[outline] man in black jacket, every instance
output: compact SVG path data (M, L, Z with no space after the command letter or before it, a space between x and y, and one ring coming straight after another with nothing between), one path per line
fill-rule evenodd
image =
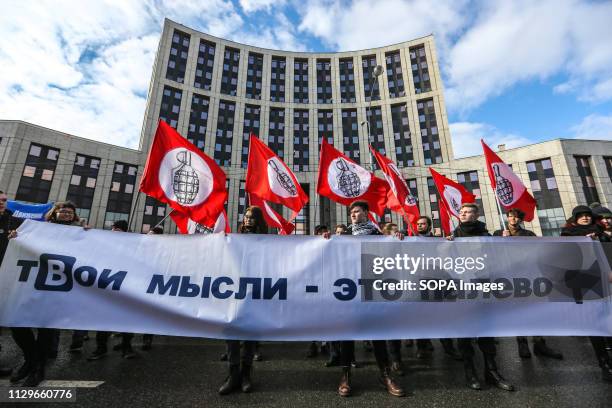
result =
M472 203L467 203L462 205L459 213L460 223L451 236L446 238L452 240L457 237L467 237L490 236L486 227L486 224L478 220L479 216L479 209L477 205ZM515 387L502 377L497 370L496 359L496 347L494 338L490 337L481 337L477 339L478 345L484 357L485 363L485 378L486 382L506 391L514 391ZM468 387L477 390L481 390L482 386L476 374L474 364L474 350L471 338L460 338L458 342L459 349L463 356L466 379Z
M387 347L387 342L383 340L372 341L372 344L377 364L380 370L380 374L379 381L387 390L391 395L399 397L405 396L405 391L392 379L390 371L390 365ZM368 220L369 207L367 202L363 201L355 201L349 207L349 211L351 220L351 224L348 228L348 232L352 235L357 236L362 235L382 235L375 224ZM342 341L340 345L340 361L343 372L338 390L340 396L347 397L351 395L351 364L355 359L355 341ZM322 236L329 238L330 234L328 233Z
M7 209L8 196L2 191L0 191L0 265L3 260L8 246L8 236L10 232L18 228L24 220L13 216L11 211ZM8 376L12 373L12 369L8 368L0 367L0 377Z
M506 211L508 229L501 230L496 230L493 234L494 236L513 237L536 237L535 233L522 227L522 223L526 214L519 209L513 208ZM540 336L533 336L533 348L536 355L558 359L563 359L562 353L549 347L546 343L544 337ZM531 358L531 354L528 343L527 337L517 337L519 356L524 359Z

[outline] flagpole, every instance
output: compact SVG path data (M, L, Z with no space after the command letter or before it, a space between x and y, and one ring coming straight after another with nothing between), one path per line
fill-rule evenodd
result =
M174 209L173 209L169 212L163 217L161 221L156 224L151 230L156 228L163 224L166 219L176 210Z
M508 229L505 223L501 206L495 190L494 191L495 199L499 213L500 217L500 221L502 229L502 230L506 230Z
M142 191L138 190L136 199L133 207L129 216L128 232L132 230L132 224L140 198L141 192Z

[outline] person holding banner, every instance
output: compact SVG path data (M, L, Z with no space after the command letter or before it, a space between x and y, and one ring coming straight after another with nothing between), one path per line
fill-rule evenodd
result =
M478 220L479 216L479 209L477 205L473 203L465 203L461 205L459 212L459 224L452 234L447 239L451 241L455 238L465 237L490 236L486 227L486 224ZM494 338L490 337L481 337L477 339L478 346L483 354L485 366L484 374L486 382L503 390L510 391L514 391L515 387L502 377L497 368L496 359L496 347ZM472 343L473 338L460 338L458 341L458 346L463 357L466 380L468 387L475 390L481 390L482 386L476 374L474 363L474 349Z
M11 383L15 383L25 379L22 386L27 387L36 387L44 380L46 363L48 359L57 354L57 344L59 337L59 329L38 328L36 337L33 328L15 327L12 330L12 335L15 342L22 351L24 356L24 363L13 375L10 379ZM46 216L47 222L64 225L81 225L79 218L76 214L76 208L74 204L68 201L56 203ZM16 237L16 231L13 231L9 238Z
M101 359L105 357L107 353L107 343L111 333L110 332L98 331L96 334L96 349L87 358L88 361L93 361ZM123 359L132 359L136 357L136 355L132 348L131 342L133 337L133 333L121 333L121 342L113 347L113 350L117 351L121 350ZM112 232L128 232L129 226L127 221L121 219L114 222L111 228Z
M508 229L501 230L496 230L492 236L515 237L536 237L535 233L522 227L521 224L524 221L525 213L517 208L510 208L506 213L507 223ZM555 359L563 359L562 353L549 347L546 343L544 337L540 336L533 336L533 346L534 354ZM531 354L528 343L527 337L517 337L519 356L524 359L531 358Z
M380 371L379 382L387 389L388 393L394 396L401 397L405 396L405 392L394 380L391 375L390 364L387 348L387 342L383 340L372 341L375 358ZM367 201L354 201L349 207L351 223L348 227L348 232L352 235L356 236L363 235L380 235L379 228L368 219L369 207ZM342 341L340 347L340 363L342 367L342 374L338 390L339 395L343 397L347 397L351 395L351 365L355 360L355 341ZM330 238L329 232L323 237Z
M23 221L22 219L14 217L12 212L7 207L8 196L2 191L0 191L0 264L4 258L5 253L8 246L9 234L17 228ZM13 369L0 367L0 377L11 375Z
M245 393L251 392L253 388L251 379L254 356L257 345L257 341L250 341L246 340L242 342L243 348L243 352L241 357L241 340L226 340L227 346L229 366L229 374L219 390L219 395L226 395L240 388ZM242 224L239 229L239 233L248 234L267 234L268 230L264 217L262 209L256 206L249 206L246 210L244 215Z
M602 227L597 224L591 208L584 205L578 205L572 211L572 217L568 219L561 231L561 236L586 236L596 241L605 242L611 242L610 238L605 234ZM602 371L602 379L607 382L612 382L612 361L606 349L606 338L598 336L589 336L591 343Z

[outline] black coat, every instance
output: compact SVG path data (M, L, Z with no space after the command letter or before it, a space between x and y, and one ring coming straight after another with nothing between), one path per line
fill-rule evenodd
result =
M0 216L0 264L3 259L8 245L8 235L11 230L15 230L22 224L24 220L13 216L11 211L7 209Z
M512 236L516 236L531 237L536 237L536 234L529 230L523 228L519 228L519 229L515 235ZM503 230L496 230L493 234L493 236L503 236Z
M458 227L454 230L453 235L455 237L467 237L486 236L490 236L485 223L477 220L472 222L460 223Z
M587 226L577 225L579 224L568 224L563 227L561 231L561 236L585 236L589 234L594 233L600 242L611 242L610 237L604 233L603 228L597 224L594 223Z

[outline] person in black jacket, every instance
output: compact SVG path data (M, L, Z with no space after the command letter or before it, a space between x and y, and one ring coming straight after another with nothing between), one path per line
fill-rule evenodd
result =
M252 383L252 368L257 345L257 341L226 340L229 365L229 374L223 384L218 391L220 395L226 395L240 388L245 393L251 392L253 388ZM256 206L249 206L246 210L244 215L242 224L239 229L239 233L248 234L267 234L268 230L261 208ZM243 352L241 357L241 344L242 342Z
M561 236L585 236L601 242L610 242L610 239L601 226L597 224L591 208L583 205L579 205L573 209L571 218L567 220L566 224L561 231ZM608 382L612 382L612 362L606 350L606 337L590 336L590 340L602 371L602 379Z
M0 191L0 265L3 260L8 245L9 233L19 227L23 221L23 219L14 217L12 211L7 209L8 196L2 191ZM8 376L12 373L12 369L7 367L0 367L0 377Z
M399 397L405 396L405 392L394 380L391 375L390 364L387 348L387 342L383 340L372 341L373 349L377 364L380 370L379 382L384 386L391 395ZM363 201L355 201L349 207L351 223L348 227L348 232L352 235L356 236L363 235L381 235L376 225L368 220L369 206L367 202ZM355 341L342 341L340 345L340 363L342 366L342 375L338 389L339 396L346 397L351 396L351 365L355 360ZM329 233L323 236L329 238Z
M59 336L59 329L38 328L36 336L33 328L21 327L14 327L12 330L13 339L22 351L24 356L24 363L21 368L14 373L10 380L13 384L26 378L22 385L23 387L37 387L44 379L46 362L55 352L54 347L57 343ZM45 218L50 223L65 225L80 225L78 216L76 214L76 208L74 204L68 201L66 202L57 202L54 206L47 214Z
M508 229L501 230L496 230L493 235L495 236L512 237L536 237L535 233L522 227L522 223L526 214L518 208L511 208L506 212ZM536 355L558 359L563 359L562 353L549 347L546 343L544 337L540 336L533 336L533 348ZM528 343L527 337L517 337L519 356L524 359L531 358L531 354Z
M452 240L456 237L467 237L490 236L486 227L486 224L478 220L479 216L479 209L477 205L472 203L467 203L462 205L459 213L460 223L451 236L447 237L448 240ZM504 379L498 371L496 361L496 347L494 338L488 337L481 337L477 339L479 348L483 354L485 365L485 378L486 382L506 391L515 391L514 386ZM477 390L481 390L482 386L476 374L474 363L474 351L471 338L462 338L458 340L458 345L463 357L466 379L468 387Z

